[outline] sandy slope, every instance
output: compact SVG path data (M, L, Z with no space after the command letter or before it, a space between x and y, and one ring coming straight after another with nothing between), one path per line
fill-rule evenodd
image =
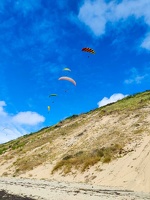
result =
M145 192L150 194L150 136L147 134L142 134L141 138L130 143L126 148L129 152L124 156L115 160L108 164L104 164L100 163L91 167L83 173L81 173L76 171L67 175L63 175L60 171L57 172L52 175L51 172L53 165L48 162L35 168L32 170L20 175L20 178L27 178L44 179L61 181L91 183L89 184L104 186L113 186L118 187L124 189L133 190L139 192ZM10 163L9 159L7 162L0 167L1 168L0 173L2 174L6 170Z
M24 155L12 151L13 157L9 159L8 157L11 156L9 151L0 156L0 176L4 176L12 177L15 173L16 168L13 163L17 160L19 156L30 158L36 153L42 155L47 151L47 154L53 153L57 155L54 160L48 159L40 165L32 169L17 175L20 178L25 178L38 179L35 183L35 187L28 191L32 183L27 184L27 188L22 188L25 183L30 181L25 180L18 183L23 185L16 188L14 181L12 184L12 180L16 181L16 179L4 179L9 180L10 184L6 183L2 178L0 179L1 189L6 189L6 187L13 192L16 191L24 194L29 192L29 197L32 193L35 195L47 195L44 197L57 195L56 199L61 199L63 193L66 199L78 199L74 197L80 195L82 195L81 199L87 199L94 195L92 199L98 199L97 194L105 196L107 192L98 194L95 190L99 185L101 191L101 187L116 187L123 190L133 190L136 192L146 192L150 197L150 122L150 109L149 107L129 113L118 115L118 113L102 117L98 117L98 112L91 115L87 115L86 123L74 129L70 129L68 135L65 135L65 139L58 133L61 137L56 137L53 143L46 143L42 145L43 151L40 146L30 149L30 151L26 151ZM74 154L77 150L84 150L80 148L86 143L88 149L92 149L93 145L97 148L105 144L117 143L124 137L124 141L127 137L127 142L123 151L123 155L107 164L100 162L91 167L91 165L84 173L79 170L73 170L68 174L64 174L61 170L57 171L52 175L51 172L56 162L62 159L64 155L72 150ZM37 182L41 179L54 180L67 184L63 181L71 182L62 187L66 190L62 191L61 187L59 187L60 183L53 186L53 182L48 184L48 191L45 190L42 182ZM80 184L75 184L80 182L92 184L94 191L94 193L86 189L86 196L82 190L79 190ZM75 185L66 195L66 191L70 187L72 181ZM51 133L47 132L41 135L45 136ZM119 195L114 197L122 199ZM102 142L100 144L100 138L103 138ZM119 137L115 132L120 133ZM54 188L54 192L49 188ZM111 195L111 199L114 199L113 195ZM137 131L141 130L143 131L137 133ZM64 126L68 126L64 122ZM74 120L81 120L81 118ZM64 128L62 126L60 130ZM56 192L57 188L59 192ZM108 199L107 197L102 199Z
M149 192L150 194L150 136L146 136L141 143L137 144L136 143L137 147L133 147L134 150L132 151L127 155L113 162L109 165L105 166L102 167L103 171L101 172L100 176L95 179L95 182L104 185L118 186L122 186L123 188L130 189L137 191L142 191Z
M30 177L38 179L50 179L50 180L54 179L58 181L81 182L86 182L90 183L94 185L113 186L121 187L122 189L126 189L133 190L139 192L145 192L150 193L150 136L146 135L142 136L141 140L135 142L126 147L131 152L126 155L113 161L109 164L104 164L100 163L92 167L88 170L83 173L76 173L76 172L65 175L57 171L54 175L49 174L53 166L48 163L40 166L20 176L24 178Z

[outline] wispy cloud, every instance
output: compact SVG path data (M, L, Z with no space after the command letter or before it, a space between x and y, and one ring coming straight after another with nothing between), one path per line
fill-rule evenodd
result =
M91 29L96 36L99 36L105 33L105 28L108 18L106 14L109 6L103 1L97 0L99 1L84 1L84 3L80 9L78 16L79 20L80 20Z
M109 97L111 98L105 97L97 103L99 108L100 107L101 107L110 103L112 103L122 99L126 97L127 96L129 95L125 95L121 93L116 93L111 96Z
M136 68L132 68L130 71L130 76L127 80L126 78L124 82L126 84L133 84L131 83L140 84L142 81L143 80L149 75L147 73L141 74L140 74Z
M150 50L150 33L148 34L147 34L143 41L141 45L142 48L146 48L144 49Z
M8 141L12 139L14 139L24 134L30 133L28 132L30 131L31 133L31 130L36 131L37 126L40 126L45 120L45 118L41 115L35 112L28 111L24 112L20 112L16 114L11 114L5 111L6 104L5 101L0 101L0 119L1 117L0 124L0 143Z
M94 1L90 0L85 0L82 6L80 7L78 15L78 19L82 22L92 31L94 35L98 37L105 33L107 23L110 22L114 24L122 19L124 23L130 16L134 17L136 21L137 20L143 18L144 23L148 26L150 27L150 11L149 13L150 8L150 4L149 0L131 0L133 1L127 0L123 0L119 3L116 2L118 1L111 1L107 3L103 0L96 0ZM149 33L146 38L145 37L142 43L140 47L150 50L149 35Z
M6 103L4 101L0 101L0 116L6 116L7 114L4 110L4 108L2 107L6 106Z

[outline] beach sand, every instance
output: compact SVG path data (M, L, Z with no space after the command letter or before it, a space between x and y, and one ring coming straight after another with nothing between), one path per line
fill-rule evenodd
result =
M11 194L16 195L18 195L26 198L29 197L33 199L42 200L101 200L146 200L150 199L150 194L141 193L135 192L128 190L122 190L119 188L96 186L95 184L94 186L89 184L78 183L60 182L56 181L34 180L28 179L6 178L0 178L0 191L4 190ZM20 200L24 200L20 196ZM16 200L18 200L17 197Z

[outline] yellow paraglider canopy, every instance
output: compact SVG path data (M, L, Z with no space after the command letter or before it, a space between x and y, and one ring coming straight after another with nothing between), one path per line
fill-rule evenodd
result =
M67 71L72 71L68 68L65 68L62 70Z
M46 107L48 108L48 111L50 111L50 106Z

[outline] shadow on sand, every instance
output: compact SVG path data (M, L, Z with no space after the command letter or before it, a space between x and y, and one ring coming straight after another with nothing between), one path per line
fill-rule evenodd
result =
M36 200L28 197L24 197L16 195L13 195L8 193L4 190L0 190L0 200Z

